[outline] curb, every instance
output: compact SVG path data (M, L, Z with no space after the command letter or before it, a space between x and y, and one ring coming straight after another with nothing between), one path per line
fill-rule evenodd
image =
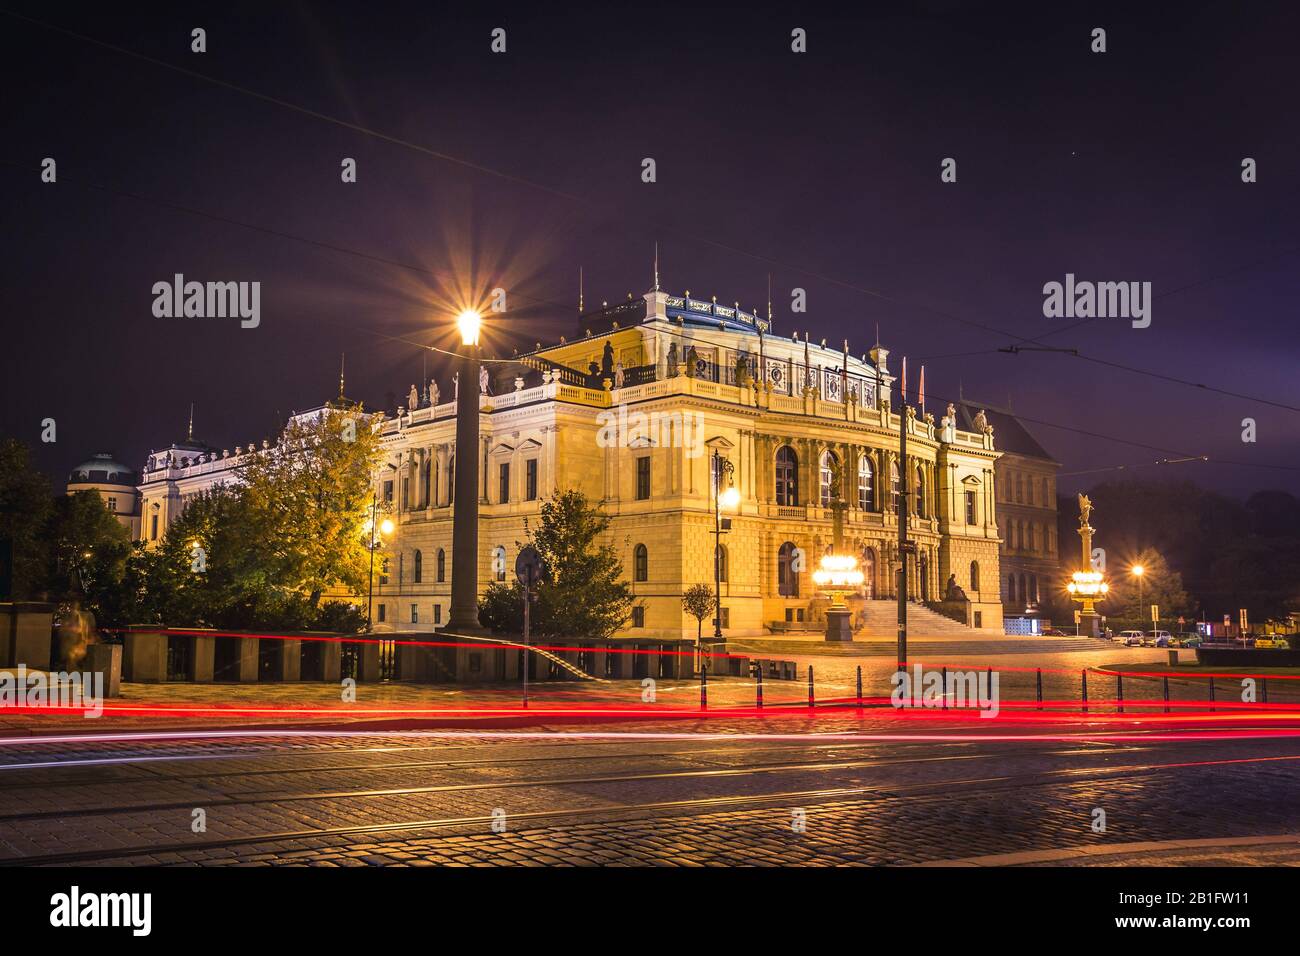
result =
M1048 863L1140 853L1154 853L1180 850L1293 844L1300 847L1300 833L1294 834L1249 837L1196 839L1118 844L1111 846L1083 846L1066 849L1030 851L926 862L912 865L921 868L952 867L1014 866L1038 863Z

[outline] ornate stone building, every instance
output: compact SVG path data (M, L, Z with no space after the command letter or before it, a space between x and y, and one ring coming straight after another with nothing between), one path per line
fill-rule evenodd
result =
M582 315L578 337L505 360L484 362L488 373L473 389L480 406L479 585L512 579L515 556L544 499L559 489L578 488L612 515L611 534L640 605L624 633L648 638L694 636L697 624L680 605L684 588L713 581L713 452L726 459L741 500L723 539L722 627L728 636L760 635L781 622L802 620L817 595L810 576L832 541L832 500L845 501L845 544L862 560L870 599L894 595L897 564L897 494L903 481L913 494L909 531L918 553L909 563L912 597L938 601L951 576L970 598L968 624L997 627L1002 617L993 430L936 424L933 415L908 413L908 473L900 476L897 458L900 416L890 408L888 352L879 346L862 359L809 340L772 335L767 320L734 307L653 290L642 298ZM404 407L378 421L384 457L375 477L376 491L396 525L376 582L376 628L425 631L446 621L450 602L456 398L469 384L422 385ZM152 540L190 495L226 478L239 453L175 446L152 455L141 486L144 537Z
M99 453L72 469L66 484L66 493L71 495L81 491L94 491L101 497L107 509L129 532L133 540L140 537L140 520L135 474L126 466L117 461L109 453Z

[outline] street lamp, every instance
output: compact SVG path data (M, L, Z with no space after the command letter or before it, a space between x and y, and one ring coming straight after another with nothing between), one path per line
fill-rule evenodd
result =
M1073 598L1082 604L1080 619L1089 636L1099 636L1099 621L1095 606L1096 602L1103 599L1110 589L1101 571L1081 570L1073 573L1067 589ZM1091 550L1092 536L1095 530L1089 523L1092 504L1086 495L1080 494L1078 498L1080 510L1079 527L1078 532L1081 537L1081 568L1091 568Z
M382 544L381 535L390 535L393 530L393 522L386 517L382 522L376 522L377 514L377 493L372 493L372 502L371 515L362 528L367 537L366 546L370 553L369 568L369 581L367 605L367 634L372 631L372 618L374 575L374 555Z
M452 582L448 630L452 633L474 632L480 629L477 604L479 476L479 362L478 351L483 317L474 309L465 309L456 318L461 338L456 421L456 457L453 520Z
M723 638L721 624L721 535L730 531L731 518L724 520L721 516L722 509L733 510L740 504L740 494L731 481L735 466L715 448L712 454L712 462L715 521L715 615L713 640L720 642ZM729 483L726 488L721 487L725 476Z
M1131 567L1131 574L1137 579L1138 585L1139 597L1137 607L1139 629L1142 625L1144 612L1144 605L1143 588L1145 569L1143 565L1138 564Z

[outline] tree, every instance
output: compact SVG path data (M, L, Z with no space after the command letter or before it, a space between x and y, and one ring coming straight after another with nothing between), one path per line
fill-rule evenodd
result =
M333 587L361 594L367 587L369 560L363 523L369 518L371 476L378 457L378 438L360 411L330 409L311 420L290 422L276 447L263 450L240 468L237 484L219 486L197 496L169 528L156 551L142 561L145 592L140 608L147 619L182 626L306 628L324 627L354 630L358 615L320 600Z
M79 599L84 609L93 613L99 626L114 626L124 622L115 619L119 603L119 594L127 561L132 549L127 530L108 510L99 494L88 489L54 499L45 535L49 550L46 576L47 588L53 601Z
M1182 615L1193 614L1194 608L1183 588L1181 575L1169 568L1163 556L1150 548L1138 554L1129 567L1113 568L1109 575L1110 590L1105 599L1102 608L1113 630L1132 629L1149 630L1158 627L1159 622L1152 623L1150 616L1150 605L1158 605L1161 621L1167 624ZM1140 581L1129 569L1134 566L1140 566L1144 569Z
M683 593L682 602L684 610L689 614L697 619L697 642L702 639L702 620L713 612L716 606L715 594L712 588L705 584L694 584Z
M607 639L629 619L635 599L629 584L622 580L623 568L615 548L604 539L610 524L609 516L589 502L583 493L569 489L542 503L538 528L529 540L542 557L543 579L536 587L536 601L530 614L531 629L541 638L568 638ZM493 582L479 601L480 620L496 632L518 633L522 628L522 587Z
M48 480L31 466L27 447L14 439L4 439L0 444L0 543L8 539L12 548L12 595L0 594L0 599L36 599L46 594L48 579L48 550L45 530L52 507L52 494Z

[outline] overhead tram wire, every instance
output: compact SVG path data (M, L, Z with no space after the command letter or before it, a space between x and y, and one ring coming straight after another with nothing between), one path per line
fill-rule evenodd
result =
M306 107L93 37L8 10L0 12L30 24L230 90L397 146L480 173L543 192L554 197L578 203L592 210L603 210L601 205L585 197L559 190L527 178L507 173ZM673 234L779 268L796 272L829 284L870 296L906 308L912 308L1024 343L1036 342L1047 336L1084 324L1091 319L1034 338L1014 333L923 304L906 302L890 295L803 267L785 263L773 258L677 228ZM1206 384L1157 374L1147 370L1108 361L1079 353L1076 358L1162 381L1219 393L1232 397L1293 411L1300 411L1300 407L1216 388Z

